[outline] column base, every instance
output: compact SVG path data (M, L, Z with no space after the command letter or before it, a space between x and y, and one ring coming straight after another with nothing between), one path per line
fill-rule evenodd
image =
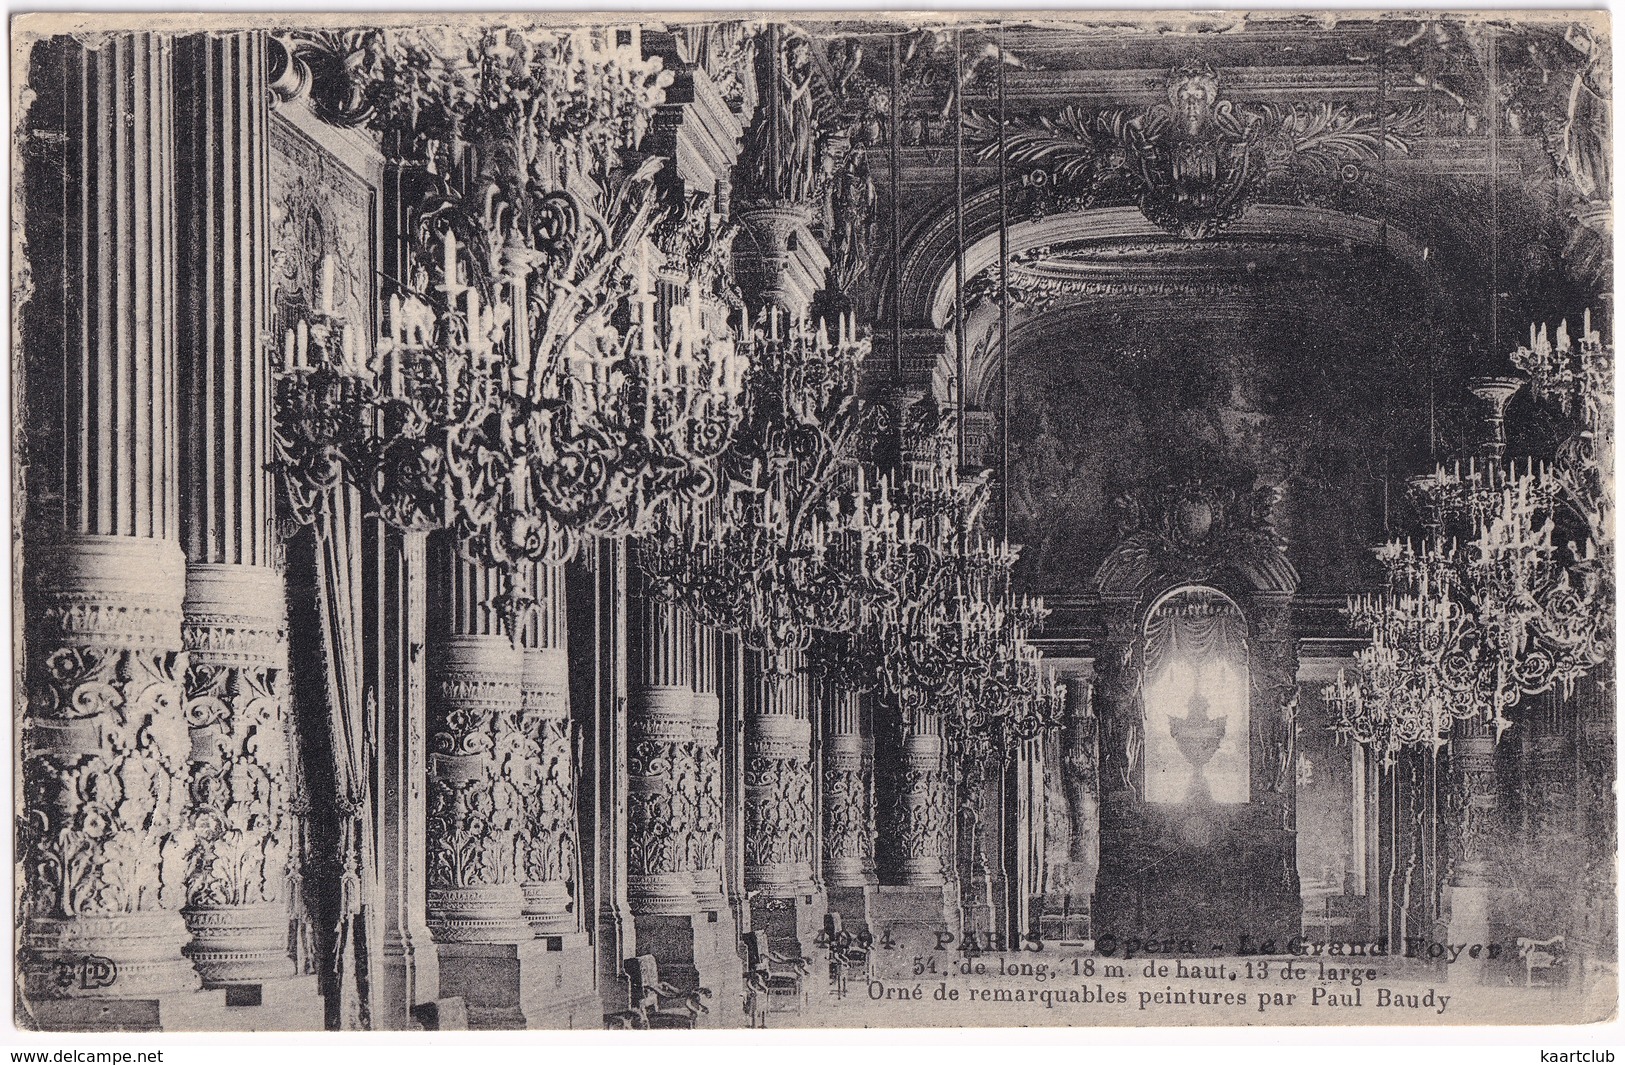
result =
M227 1010L224 990L217 989L159 995L146 998L64 998L31 1000L25 995L19 1005L16 1020L19 1028L43 1031L98 1032L220 1031L231 1027L223 1022Z
M616 907L602 907L596 914L596 938L595 963L597 970L597 981L604 1014L613 1014L626 1011L629 1007L627 982L622 968L625 959L638 953L634 920Z
M875 973L878 978L898 978L912 974L913 959L917 956L934 956L943 937L952 935L948 950L957 949L959 932L955 897L948 886L924 887L882 885L876 888L871 900L871 931L875 938Z
M200 983L196 969L182 952L188 937L185 924L179 913L161 911L113 916L29 919L21 936L20 969L23 994L32 1001L120 998L135 1001L166 1001L199 990Z
M522 914L537 937L567 935L575 932L577 927L575 915L570 909L571 899L567 884L564 880L523 883L524 906Z
M714 994L707 1004L712 1012L701 1019L703 1027L731 1028L749 1025L745 1012L744 964L739 947L739 929L733 913L725 898L719 897L702 900L701 910L695 917L695 956L706 959L700 971L713 973L711 985Z
M467 1027L474 1030L514 1030L528 1028L599 1027L602 1019L598 998L592 989L592 956L585 934L575 933L514 944L439 944L439 1000L460 999L466 1011Z
M534 1029L597 1029L602 1027L602 1004L593 982L594 962L592 947L585 932L572 932L539 936L521 955L522 975L521 1005L526 1019L526 1027Z
M386 940L383 950L382 967L374 998L376 1022L380 1030L409 1030L421 1027L421 1021L412 1014L414 1009L436 1000L439 982L438 953L425 926L407 939Z
M193 939L181 950L196 966L205 988L255 986L290 979L295 975L293 961L288 952L289 909L285 901L252 905L186 908L181 911Z
M804 892L793 894L759 895L752 898L750 905L752 930L766 932L770 948L776 953L813 958L827 907L827 900L822 891L810 889Z
M682 915L642 915L635 917L638 952L655 957L661 979L683 990L706 988L711 994L703 1001L710 1011L697 1019L696 1026L703 1028L732 1027L741 1023L743 1004L743 972L735 943L737 936L731 916L726 909Z
M872 895L877 889L872 883L859 886L831 886L826 889L828 912L840 914L844 931L853 935L870 927L872 915Z
M1449 912L1446 935L1449 944L1487 945L1492 942L1491 916L1496 888L1488 884L1452 885L1449 889ZM1446 971L1450 979L1470 984L1489 984L1495 982L1487 948L1475 962L1464 952L1458 962L1448 966Z
M219 1023L208 1030L222 1031L319 1031L325 1029L325 1001L320 993L316 975L307 975L227 986L220 989L225 993L225 1011L218 1018Z

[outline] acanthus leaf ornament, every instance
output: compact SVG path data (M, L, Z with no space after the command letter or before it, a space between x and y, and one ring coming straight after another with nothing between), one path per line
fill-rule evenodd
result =
M1242 217L1253 203L1270 194L1304 200L1314 184L1339 180L1344 164L1376 161L1383 152L1406 153L1410 136L1421 130L1422 111L1410 107L1382 115L1333 102L1277 104L1235 102L1222 97L1218 71L1197 63L1171 69L1165 82L1166 102L1141 110L1115 109L1092 112L1073 104L1054 113L1013 119L1003 133L1007 161L1025 170L1022 180L1028 208L1036 212L1078 210L1124 201L1135 203L1150 223L1183 239L1209 239ZM967 141L984 159L997 156L1000 141L997 119L974 112L967 112Z

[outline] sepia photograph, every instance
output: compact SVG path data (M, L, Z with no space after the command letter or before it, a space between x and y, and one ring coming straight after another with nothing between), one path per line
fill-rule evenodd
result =
M1611 16L1607 10L1248 11L13 14L10 25L13 1034L680 1030L1596 1025L1618 1019Z

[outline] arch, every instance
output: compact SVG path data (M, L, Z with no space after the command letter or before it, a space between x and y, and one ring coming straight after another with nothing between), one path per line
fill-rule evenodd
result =
M1285 238L1318 239L1335 246L1385 247L1403 266L1420 267L1424 259L1423 243L1393 223L1325 208L1290 205L1258 204L1223 233L1229 239ZM953 295L955 227L952 201L942 201L906 235L900 296L904 323L942 327L949 323ZM1054 214L1011 223L1008 246L1012 257L1061 244L1094 241L1170 239L1167 233L1146 219L1136 206L1120 206ZM968 195L964 207L966 278L998 264L998 190L984 189Z
M1424 244L1399 227L1376 219L1323 208L1289 205L1259 204L1224 231L1225 240L1298 241L1336 251L1352 248L1382 250L1401 266L1420 272L1428 254ZM898 297L901 319L906 327L951 330L954 295L955 224L952 202L941 202L905 237ZM1055 214L1013 222L1009 231L1009 252L1012 259L1062 245L1146 241L1177 243L1132 205ZM999 246L997 189L985 189L967 196L964 211L966 280L997 266ZM875 321L891 320L892 271L877 279ZM946 381L955 375L955 355L950 342L933 376L940 399L947 395ZM979 331L967 323L967 363L973 361ZM1120 283L1141 283L1125 274ZM973 380L979 375L978 367L970 366ZM969 395L979 392L973 383Z
M1140 702L1145 734L1144 800L1153 803L1247 803L1251 796L1250 692L1252 668L1248 637L1248 619L1241 605L1224 591L1209 584L1194 582L1171 588L1152 601L1137 626L1143 673Z

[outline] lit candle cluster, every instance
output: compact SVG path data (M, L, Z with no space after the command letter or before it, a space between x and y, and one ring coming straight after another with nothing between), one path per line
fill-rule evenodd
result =
M1376 550L1388 579L1385 590L1350 598L1345 613L1371 641L1357 656L1358 673L1340 676L1325 692L1347 735L1378 750L1389 763L1404 748L1437 749L1447 744L1452 722L1477 718L1495 727L1497 737L1510 724L1506 713L1523 698L1568 685L1612 657L1614 640L1612 530L1612 353L1586 313L1577 345L1565 321L1554 330L1535 325L1510 360L1530 375L1534 395L1580 417L1581 427L1551 460L1500 461L1504 407L1519 383L1516 379L1487 379L1474 393L1491 401L1491 457L1459 460L1411 479L1430 531L1422 541L1395 540ZM1565 548L1558 545L1565 531L1574 533Z

